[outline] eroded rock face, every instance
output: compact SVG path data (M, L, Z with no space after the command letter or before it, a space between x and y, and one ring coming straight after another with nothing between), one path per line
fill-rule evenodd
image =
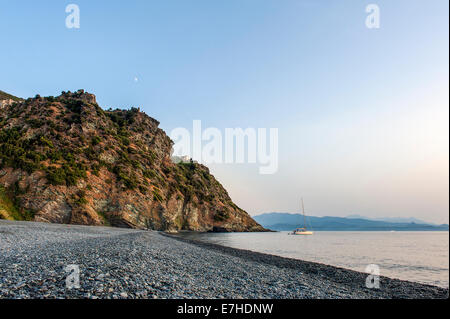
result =
M14 201L23 216L38 221L92 225L101 225L175 231L180 230L211 231L216 230L239 231L260 231L265 230L245 212L234 204L226 191L205 166L191 162L174 163L170 157L173 143L159 126L159 122L136 109L103 111L96 103L95 96L81 90L74 93L66 92L57 97L38 97L6 105L0 112L0 184Z
M4 100L0 100L0 109L2 109L9 105L10 105L14 103L14 100L10 99L6 99Z

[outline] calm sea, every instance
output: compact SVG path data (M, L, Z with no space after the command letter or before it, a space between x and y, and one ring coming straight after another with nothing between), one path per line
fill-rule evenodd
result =
M287 257L332 265L364 272L367 264L375 264L379 266L381 275L389 277L435 285L443 287L449 287L449 232L342 232L320 231L311 236L296 236L288 235L288 232L264 233L181 233L180 236L226 246Z

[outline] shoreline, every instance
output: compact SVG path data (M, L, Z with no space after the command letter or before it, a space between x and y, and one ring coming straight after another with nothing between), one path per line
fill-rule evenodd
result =
M28 222L12 222L0 220L0 299L74 299L270 299L396 299L400 298L417 299L437 299L448 298L449 289L380 276L380 289L369 289L365 287L367 274L327 265L232 248L178 237L174 235L155 231L145 231L105 227L51 224ZM80 265L80 289L67 289L65 267L73 264Z
M365 283L366 279L369 274L341 267L334 266L317 262L313 262L253 251L231 247L221 245L187 238L171 234L163 233L163 236L169 237L208 249L215 250L228 255L246 259L279 267L294 269L305 274L312 274L316 275L320 273L325 274L336 283L353 286L357 289L369 289L359 283ZM382 290L390 290L389 294L396 298L408 298L409 295L414 295L419 291L427 295L431 293L430 297L435 295L444 298L448 298L449 288L393 278L384 276L380 276L380 289L373 289L376 295L383 295Z

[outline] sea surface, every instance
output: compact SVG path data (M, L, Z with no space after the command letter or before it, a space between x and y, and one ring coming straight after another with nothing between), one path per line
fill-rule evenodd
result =
M364 272L369 264L378 265L382 276L445 287L449 288L449 232L347 232L317 231L311 236L289 235L289 232L256 233L179 233L180 236L231 247L326 264Z

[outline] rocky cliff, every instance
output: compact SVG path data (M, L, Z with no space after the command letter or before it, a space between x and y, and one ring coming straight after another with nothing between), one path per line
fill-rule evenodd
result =
M98 106L94 95L80 90L74 93L64 92L58 97L36 97L25 100L5 98L0 111L0 218L30 220L57 223L112 226L164 230L227 231L260 231L265 230L245 212L234 204L225 189L209 172L208 167L192 162L174 164L170 157L173 143L163 130L158 128L159 122L136 109L124 110L104 110Z

